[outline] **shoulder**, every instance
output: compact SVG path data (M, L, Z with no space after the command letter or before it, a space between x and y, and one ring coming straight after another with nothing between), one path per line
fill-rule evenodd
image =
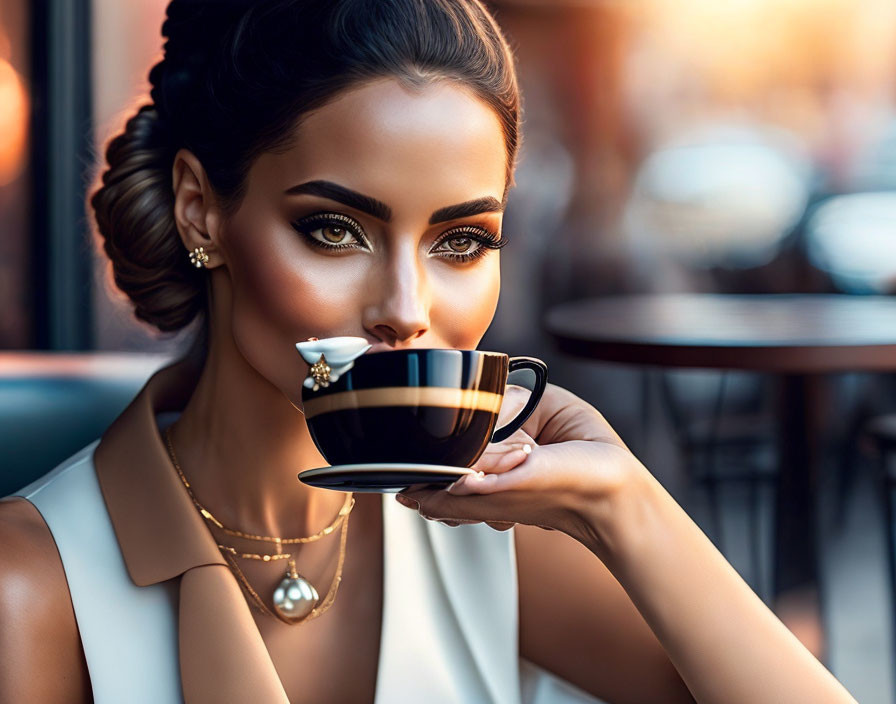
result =
M519 581L520 656L597 697L614 702L654 701L689 702L693 700L662 647L622 587L598 558L580 543L564 533L518 524L514 529Z
M79 702L90 701L88 675L63 567L51 533L37 509L27 499L0 499L0 701L27 701L37 703L59 701Z
M33 587L50 588L50 594L55 597L62 595L68 598L68 591L61 562L52 536L41 515L31 502L20 498L0 499L0 606L9 606L13 600L24 597L27 589ZM41 599L39 605L21 604L29 614L39 614L52 607L56 600ZM7 617L14 615L5 613Z

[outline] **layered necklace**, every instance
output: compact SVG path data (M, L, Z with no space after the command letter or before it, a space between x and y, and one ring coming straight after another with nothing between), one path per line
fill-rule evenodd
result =
M309 621L325 613L334 602L342 576L349 519L355 500L351 493L347 494L344 504L333 521L327 526L310 536L287 538L249 534L225 526L199 502L178 462L171 439L171 425L165 431L165 440L170 459L192 502L204 519L228 535L246 540L272 544L275 552L241 552L231 545L217 544L223 556L231 568L247 598L262 612L291 625ZM329 589L322 600L311 582L298 573L292 552L284 552L282 547L314 542L336 531L341 525L340 541L336 571ZM273 609L269 607L252 586L238 565L237 558L270 562L288 560L285 576L274 590L271 599Z

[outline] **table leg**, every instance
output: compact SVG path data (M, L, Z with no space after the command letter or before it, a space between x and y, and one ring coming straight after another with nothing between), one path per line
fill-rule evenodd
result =
M816 520L818 445L820 378L801 375L789 375L781 377L779 401L779 466L776 495L774 561L774 606L779 617L816 656L823 660L825 653L824 633L822 624Z

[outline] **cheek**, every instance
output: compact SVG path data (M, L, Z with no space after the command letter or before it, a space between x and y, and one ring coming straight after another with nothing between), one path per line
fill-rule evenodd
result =
M326 261L303 253L299 245L283 235L256 234L252 237L234 236L228 244L228 264L232 288L231 325L234 342L249 364L286 394L294 404L297 400L302 380L307 371L294 347L295 343L312 336L327 337L342 334L355 329L360 314L356 302L361 300L364 272L351 258Z
M475 349L492 321L497 305L500 288L500 270L498 253L492 253L472 272L446 272L434 278L438 283L431 313L431 322L435 332L445 341L445 346L466 349Z

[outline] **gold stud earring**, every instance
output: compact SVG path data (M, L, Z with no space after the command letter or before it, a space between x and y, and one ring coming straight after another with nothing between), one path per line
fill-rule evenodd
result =
M209 259L209 255L204 251L204 247L193 248L195 249L189 254L190 262L197 268L207 267Z

